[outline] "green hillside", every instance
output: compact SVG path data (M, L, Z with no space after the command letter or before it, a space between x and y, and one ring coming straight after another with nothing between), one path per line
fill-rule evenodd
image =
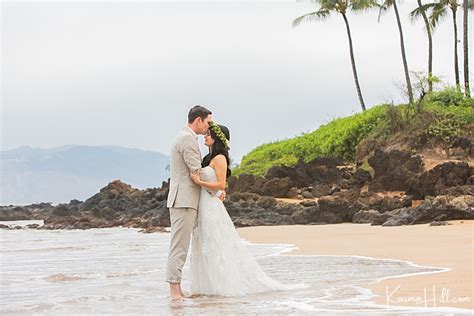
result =
M465 126L469 125L469 130L474 122L473 99L466 98L459 92L452 88L447 88L438 92L434 92L426 97L423 102L418 102L412 107L402 104L398 105L382 104L374 106L361 113L335 119L312 132L293 138L270 143L259 146L243 157L241 164L233 170L233 175L247 174L264 175L269 168L276 165L293 166L301 159L307 162L319 157L339 157L349 161L354 161L357 147L360 142L367 137L380 138L385 137L403 130L415 128L421 130L430 137L439 139L448 142L454 137L459 136L466 131Z

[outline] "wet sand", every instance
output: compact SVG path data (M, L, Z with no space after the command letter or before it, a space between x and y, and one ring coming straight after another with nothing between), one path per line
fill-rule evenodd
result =
M449 268L446 272L407 276L382 280L376 283L364 285L376 295L373 299L374 303L404 306L431 307L450 307L474 309L473 259L474 255L473 241L474 233L474 220L448 221L453 225L443 226L430 226L426 224L392 227L370 226L370 224L358 224L348 223L321 225L307 225L265 226L238 228L239 235L246 240L257 243L284 243L293 244L298 248L287 255L351 255L395 259L409 261L419 265L436 267Z

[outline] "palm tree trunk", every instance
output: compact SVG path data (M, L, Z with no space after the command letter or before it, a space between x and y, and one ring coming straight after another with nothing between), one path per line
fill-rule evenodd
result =
M402 57L404 68L408 94L409 99L409 103L412 104L413 102L413 95L412 88L410 80L409 71L406 56L404 42L402 26L396 1L394 1L393 4L394 9L397 21L398 29L399 29L400 41Z
M431 92L433 91L433 83L431 79L430 79L432 75L433 71L432 72L433 60L433 55L431 27L428 19L426 15L425 11L421 10L421 12L425 25L427 31L428 41L428 74L429 78L428 82L429 88L428 86L428 91ZM417 0L419 8L423 6L421 0Z
M453 16L454 36L454 60L455 66L454 64L455 70L455 78L456 86L459 90L460 88L459 67L458 64L458 52L457 48L458 38L457 24L456 17L456 9L454 6L452 9Z
M468 60L468 0L464 0L463 3L463 40L464 62L464 79L465 93L466 97L470 97L469 71Z
M350 54L353 73L357 91L360 103L363 111L365 111L366 110L364 101L362 95L359 83L356 67L353 49L352 41L349 24L346 15L343 13L341 13L345 22L349 41Z
M411 105L413 102L413 91L411 87L410 76L408 69L407 56L406 58L405 49L405 42L403 39L403 35L402 24L400 21L400 15L398 12L397 1L393 1L393 8L395 11L395 15L397 19L398 30L400 34L400 46L402 50L402 54L403 66L405 69L405 79L407 83L408 97Z

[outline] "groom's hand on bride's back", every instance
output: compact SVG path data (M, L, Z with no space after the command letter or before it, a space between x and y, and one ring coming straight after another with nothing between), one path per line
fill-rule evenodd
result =
M194 182L199 185L200 185L200 172L198 171L192 171L190 174L190 176L193 182Z

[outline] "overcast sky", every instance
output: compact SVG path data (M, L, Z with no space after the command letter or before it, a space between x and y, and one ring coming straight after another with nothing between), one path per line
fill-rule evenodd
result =
M185 124L188 109L196 104L205 105L213 111L215 121L228 126L231 132L231 156L236 163L253 148L262 143L290 137L312 130L336 117L344 116L360 111L350 63L346 30L341 16L333 15L328 21L308 23L294 29L291 25L292 19L318 8L315 4L290 1L148 2L13 2L3 1L1 5L1 80L1 149L6 150L25 145L44 148L70 144L95 145L115 145L159 151L166 154L176 133ZM397 82L403 83L403 73L396 22L392 11L382 16L379 24L375 12L349 15L361 88L368 107L382 102L401 101ZM421 21L414 24L408 20L408 12L416 6L416 0L405 0L400 7L405 34L408 62L411 69L421 71L426 69L427 43ZM452 28L451 17L447 16L436 31L434 38L434 72L450 83L454 82ZM462 71L462 42L459 46L460 65ZM472 70L474 46L470 41L472 51L470 61ZM472 35L474 19L470 14ZM462 32L461 15L458 31Z

